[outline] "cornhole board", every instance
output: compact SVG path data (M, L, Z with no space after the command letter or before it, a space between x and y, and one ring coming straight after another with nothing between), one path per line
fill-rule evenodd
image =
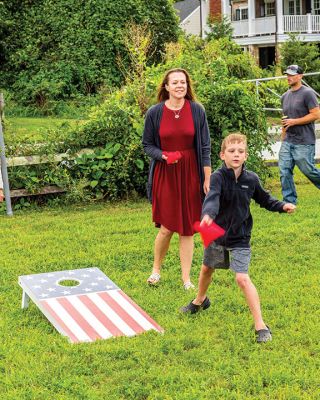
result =
M106 339L118 336L133 336L151 330L164 331L152 318L131 299L98 268L85 268L79 269L19 276L19 284L23 290L22 299L22 308L27 308L30 298L40 310L61 334L67 336L72 343L85 342L92 342L98 339ZM62 281L76 281L77 286L63 286Z

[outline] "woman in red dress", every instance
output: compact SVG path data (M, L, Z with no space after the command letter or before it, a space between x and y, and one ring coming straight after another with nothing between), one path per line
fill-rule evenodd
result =
M152 204L152 214L155 225L160 228L155 240L153 270L147 281L151 285L157 284L160 279L160 271L162 262L168 250L171 238L174 232L179 233L179 243L183 285L185 289L195 288L189 279L194 247L193 240L193 223L200 219L202 202L209 189L211 169L210 158L210 138L206 116L203 107L195 101L190 78L186 70L180 69L175 69L167 72L164 77L158 92L158 103L147 111L142 143L146 154L151 157L148 184L148 196Z

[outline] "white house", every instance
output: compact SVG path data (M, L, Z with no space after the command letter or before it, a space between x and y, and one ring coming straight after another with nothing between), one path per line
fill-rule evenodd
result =
M320 42L320 0L211 0L211 14L216 16L220 14L226 15L230 18L234 32L234 38L237 43L254 54L259 61L260 66L265 67L272 64L275 60L275 47L284 42L288 39L288 34L293 32L298 34L300 40L308 42Z
M207 0L185 0L174 3L174 6L177 11L178 15L180 19L180 27L188 34L192 34L204 37L206 30L206 25L210 12L210 2Z
M292 32L297 33L300 40L308 42L315 42L320 43L320 0L185 0L175 3L175 7L180 17L180 26L188 33L200 35L202 25L202 34L204 37L207 29L206 24L209 15L216 17L223 15L229 16L234 32L233 36L236 42L255 56L261 67L266 67L273 64L275 60L275 48L279 49L279 45L288 39L288 34Z

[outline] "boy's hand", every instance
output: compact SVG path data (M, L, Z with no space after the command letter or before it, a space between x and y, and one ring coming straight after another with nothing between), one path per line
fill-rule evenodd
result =
M296 207L295 205L290 203L286 203L283 207L283 210L288 213L293 213L295 211Z
M208 215L204 215L204 216L201 221L200 224L200 226L207 225L211 225L213 221L213 219Z

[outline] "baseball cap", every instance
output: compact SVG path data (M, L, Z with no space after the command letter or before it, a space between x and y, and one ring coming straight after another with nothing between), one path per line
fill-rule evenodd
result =
M292 75L303 74L303 70L300 66L296 65L290 65L290 67L289 65L284 73L285 74Z

